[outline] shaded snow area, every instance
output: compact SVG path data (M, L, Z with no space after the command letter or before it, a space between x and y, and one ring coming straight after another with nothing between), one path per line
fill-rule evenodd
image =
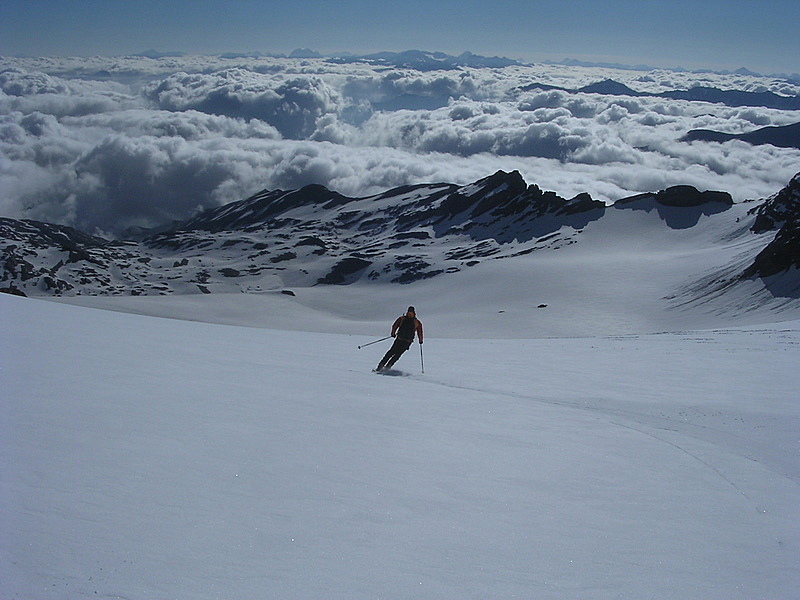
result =
M7 599L254 599L481 598L733 600L797 598L800 587L800 405L800 321L737 328L574 338L462 340L438 337L436 316L425 317L424 374L417 344L398 362L396 377L370 373L389 342L357 349L373 338L363 335L285 331L165 319L0 295L2 410L0 493L0 597Z

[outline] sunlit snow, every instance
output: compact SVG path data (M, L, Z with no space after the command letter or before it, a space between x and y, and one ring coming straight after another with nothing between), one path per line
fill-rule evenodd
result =
M440 337L469 299L425 312L425 297L413 296L426 329L423 359L417 344L398 362L399 377L379 377L370 372L386 347L357 347L383 335L399 310L378 287L374 296L347 297L351 309L385 301L386 322L355 326L359 334L302 332L305 316L315 311L318 330L336 330L347 322L333 311L286 310L282 330L202 323L128 314L0 295L3 408L0 550L2 595L9 598L614 598L726 599L792 598L798 588L797 556L800 549L798 362L800 355L800 321L669 333L492 340L471 314L464 322L464 339ZM498 315L516 320L521 330L547 311L521 307ZM160 299L178 311L198 296ZM233 308L240 297L203 297Z

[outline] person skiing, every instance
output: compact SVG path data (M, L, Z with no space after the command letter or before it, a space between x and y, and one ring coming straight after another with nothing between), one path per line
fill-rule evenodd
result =
M380 371L390 369L405 351L407 351L413 342L416 333L419 344L423 344L423 332L422 323L416 317L416 312L414 306L409 306L405 315L402 315L396 319L391 328L391 337L395 338L393 345L381 360L375 370Z

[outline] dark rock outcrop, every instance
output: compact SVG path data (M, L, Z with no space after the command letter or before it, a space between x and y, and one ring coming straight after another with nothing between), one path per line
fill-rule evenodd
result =
M757 207L748 212L756 217L751 229L755 233L762 233L768 231L780 229L785 224L800 221L800 173L797 173L786 187Z
M756 257L754 261L744 272L745 277L759 276L763 278L773 276L792 268L800 269L800 173L798 173L786 187L761 205L749 212L757 216L751 229L755 233L762 233L778 229L775 237Z
M348 257L336 264L326 276L318 280L318 283L340 285L352 282L357 278L356 276L368 268L372 263L364 259L353 257Z
M643 210L647 211L656 210L660 217L673 229L684 229L695 226L703 215L707 216L727 210L733 205L733 200L729 193L716 191L699 191L694 186L683 185L670 187L654 194L650 193L640 194L618 200L613 204L613 208L624 209Z
M17 288L12 286L6 287L0 287L0 293L6 293L4 294L14 295L22 297L27 297L27 295L21 290Z
M795 221L784 225L769 244L757 255L752 265L745 270L744 277L750 277L757 276L763 278L773 276L786 271L791 268L800 269L800 222Z

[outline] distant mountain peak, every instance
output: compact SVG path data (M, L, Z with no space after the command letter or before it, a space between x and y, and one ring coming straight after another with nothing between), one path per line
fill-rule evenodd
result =
M740 140L753 145L763 145L768 144L779 147L800 149L800 122L783 126L768 126L740 134L733 134L704 129L690 130L682 139L686 141L702 141L723 143L732 140Z
M178 57L186 56L186 54L182 52L174 51L170 51L164 52L153 49L151 49L132 55L146 58L155 59Z
M735 90L723 90L709 86L696 86L686 90L675 90L653 93L636 91L623 84L610 79L601 81L584 86L578 89L574 89L535 82L521 87L520 91L528 91L536 89L547 90L559 90L571 93L593 93L606 95L663 98L714 103L734 107L753 106L786 110L800 110L800 96L785 96L776 94L770 91L760 92L754 92Z
M299 48L294 50L289 54L289 58L321 58L324 56L322 54L316 51L312 50L308 48Z
M378 64L422 71L445 70L464 68L501 68L521 64L519 61L503 57L487 57L468 52L464 52L458 56L453 56L446 53L412 49L398 52L391 52L387 51L363 55L342 55L335 57L334 61L343 63L358 62L369 62Z
M616 95L639 96L644 95L643 93L637 92L623 84L610 79L605 80L582 87L577 91L585 93L594 93L606 95Z

